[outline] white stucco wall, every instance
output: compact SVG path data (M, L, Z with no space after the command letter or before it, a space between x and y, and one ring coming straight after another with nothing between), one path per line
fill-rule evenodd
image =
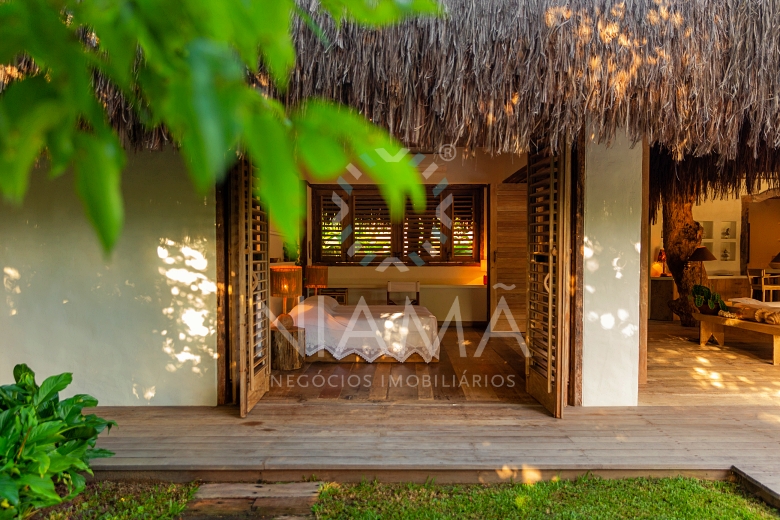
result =
M610 147L589 142L586 152L584 221L585 240L583 358L582 396L584 406L636 406L638 393L640 268L642 257L640 253L642 223L642 143L633 146L624 134L615 139Z
M74 382L66 393L90 393L106 405L216 405L216 383L215 204L213 196L196 196L179 155L173 151L130 153L122 181L127 221L115 251L106 258L74 192L72 175L49 181L44 171L36 171L25 204L19 208L0 202L0 269L4 278L0 303L0 384L12 382L12 367L19 362L29 363L40 379L58 372L74 372Z

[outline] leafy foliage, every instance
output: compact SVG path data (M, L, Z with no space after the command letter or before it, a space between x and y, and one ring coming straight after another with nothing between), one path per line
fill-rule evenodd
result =
M67 373L49 377L38 386L35 381L35 373L26 365L20 364L13 369L15 384L0 386L0 519L25 518L37 509L53 505L74 497L84 489L85 481L82 473L90 473L89 459L112 456L112 452L95 447L98 434L116 424L92 414L83 416L82 409L97 406L97 399L83 393L60 401L58 394L72 382L72 375ZM61 484L67 492L62 498L55 489L55 484Z
M690 298L693 300L695 306L701 308L706 304L712 311L716 309L724 311L729 311L728 307L722 299L720 294L712 292L708 287L700 285L694 285Z
M384 194L398 216L408 195L420 211L426 205L415 169L409 162L387 163L377 158L376 149L385 148L392 156L402 145L354 111L315 99L289 111L283 104L247 84L247 71L283 92L296 58L290 25L297 12L311 24L311 18L291 0L7 0L0 2L0 63L10 64L23 55L33 60L39 72L15 80L0 97L0 191L6 198L20 203L27 191L30 170L45 150L55 176L72 166L76 174L76 189L105 249L110 250L118 238L123 221L120 178L126 155L108 121L104 103L96 97L92 82L96 74L110 82L152 126L163 125L180 145L193 183L201 193L212 188L236 159L236 151L247 151L260 173L256 191L269 208L275 223L288 238L296 236L303 214L301 177L304 170L318 179L334 178L352 162L384 188ZM323 0L320 7L339 21L346 19L373 27L388 24L418 13L438 13L436 0Z

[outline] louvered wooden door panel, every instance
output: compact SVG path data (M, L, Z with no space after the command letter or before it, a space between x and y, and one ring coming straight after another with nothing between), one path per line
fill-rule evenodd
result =
M494 223L493 229L494 237L494 255L491 270L491 317L495 314L497 306L503 297L518 330L526 332L528 299L527 292L528 252L527 247L527 184L500 184L492 191L491 204ZM505 314L500 313L494 327L493 331L512 331L513 329Z
M235 216L235 243L238 294L233 296L236 302L238 323L236 343L238 366L238 377L240 414L244 418L269 389L271 360L269 322L267 311L269 295L268 220L264 209L253 195L252 185L253 181L251 166L246 162L236 169L236 178L233 184L233 200L237 201Z
M526 390L555 416L561 417L566 378L565 359L568 353L568 283L568 222L566 218L568 207L565 164L561 157L530 153L528 168L527 216L528 220L528 312L526 341L531 354L526 381Z

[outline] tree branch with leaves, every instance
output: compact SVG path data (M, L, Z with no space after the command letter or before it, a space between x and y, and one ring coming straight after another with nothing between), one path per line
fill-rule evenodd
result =
M255 193L268 209L274 224L288 237L296 236L305 212L301 180L305 174L318 181L332 180L352 162L380 185L394 215L399 216L408 197L421 212L426 203L415 167L407 162L389 163L374 158L381 147L393 155L402 145L352 109L316 99L291 108L247 84L247 74L266 73L276 91L284 92L296 57L291 31L293 16L302 16L313 31L311 16L290 0L0 0L0 63L11 64L23 56L34 61L35 70L14 80L0 96L0 193L9 201L21 204L29 186L30 173L42 156L48 160L52 177L73 168L76 190L106 252L112 249L120 234L124 219L120 175L125 164L125 152L94 87L95 76L105 78L128 100L150 128L164 127L179 146L196 191L205 193L221 180L240 152L248 155L256 168ZM441 7L433 0L322 0L318 6L336 20L378 27L416 15L438 15Z

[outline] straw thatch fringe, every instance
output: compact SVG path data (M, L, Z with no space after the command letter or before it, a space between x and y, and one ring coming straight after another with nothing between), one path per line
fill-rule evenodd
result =
M524 152L532 136L544 136L554 148L561 139L573 141L586 124L600 141L609 141L623 127L636 142L645 136L652 145L662 145L669 157L682 162L673 170L687 182L667 190L666 195L693 189L699 194L737 190L745 173L750 187L765 171L770 178L777 172L775 150L780 144L780 0L631 0L619 2L600 0L444 0L448 16L436 19L417 19L379 31L370 31L347 24L338 29L329 19L317 18L330 41L329 47L300 23L296 28L299 61L286 100L293 104L309 96L322 96L352 105L413 147L432 150L449 143L484 148L493 153ZM316 0L305 6L316 15Z
M563 140L573 142L586 127L601 141L610 141L618 130L625 129L636 142L644 137L676 163L653 182L659 187L671 174L683 184L657 188L658 197L695 190L697 194L737 190L746 174L749 187L760 177L777 178L776 150L780 147L780 0L444 0L446 17L408 20L401 25L374 31L343 23L340 27L319 13L317 0L298 0L323 28L329 43L325 43L298 19L293 26L299 60L284 98L292 106L308 96L321 96L351 105L413 147L431 151L451 142L471 149L481 147L492 153L525 152L532 137L545 139L554 148ZM98 77L96 86L114 125L129 144L157 147L167 139L165 132L145 130L134 107ZM268 79L260 75L249 80L265 89ZM0 92L4 80L0 70Z
M650 149L650 214L654 223L665 200L700 202L708 198L714 199L737 195L742 193L753 194L765 189L780 189L780 150L771 149L761 142L758 149L754 150L744 144L737 148L737 156L733 159L726 159L722 156L711 154L701 157L687 156L681 161L676 161L668 150L661 146L656 145Z
M627 128L632 139L667 145L677 160L688 154L699 156L713 152L734 158L745 122L751 129L744 142L753 149L763 140L773 148L780 146L780 0L690 0L684 1L638 0L618 2L601 0L445 0L448 16L440 18L417 19L379 31L370 31L348 24L337 29L328 18L317 18L332 43L328 47L300 23L296 30L299 61L287 98L292 102L317 94L352 105L408 142L427 149L454 142L498 152L524 152L532 132L544 132L554 146L560 137L572 139L589 119L599 139L609 141L619 128ZM316 13L316 1L307 6Z

